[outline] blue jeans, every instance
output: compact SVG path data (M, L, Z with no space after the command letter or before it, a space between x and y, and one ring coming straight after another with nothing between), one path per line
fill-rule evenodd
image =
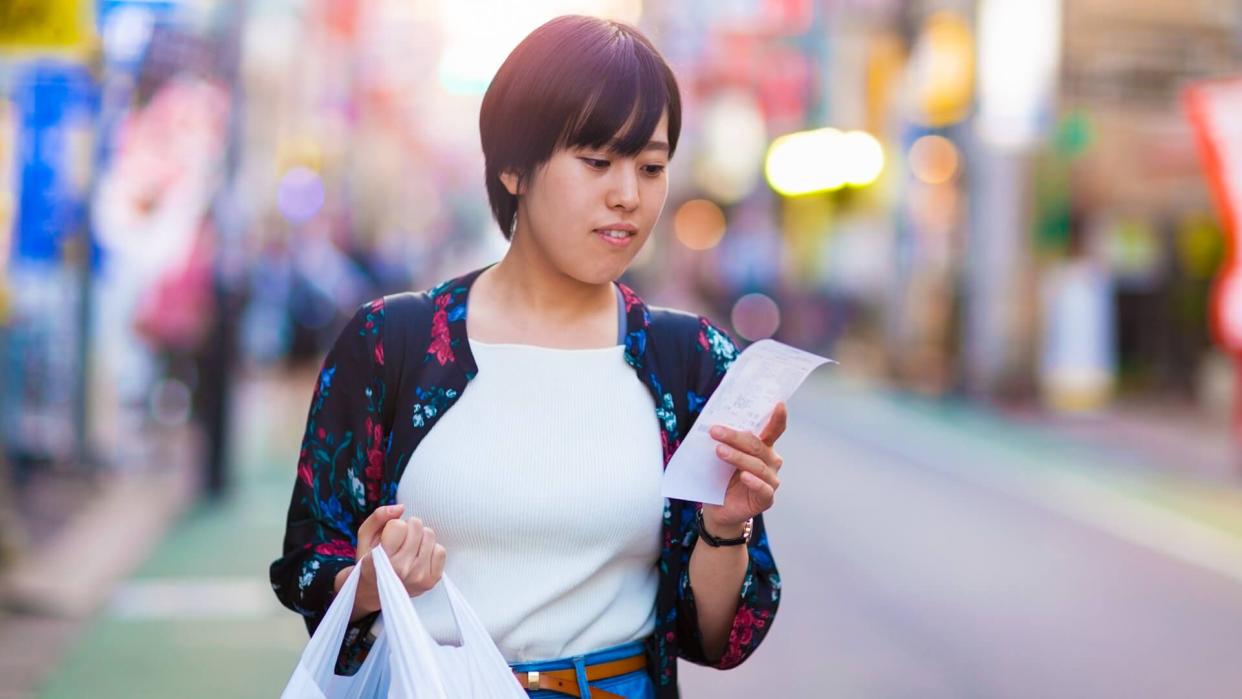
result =
M655 699L654 687L646 671L640 670L611 678L598 680L588 685L585 674L585 665L614 661L644 653L644 644L641 640L624 644L603 649L582 655L550 660L512 664L511 668L517 672L544 671L576 669L579 690L583 699L589 699L591 687L611 692L627 699ZM544 699L563 699L567 695L551 690L527 690L529 697Z

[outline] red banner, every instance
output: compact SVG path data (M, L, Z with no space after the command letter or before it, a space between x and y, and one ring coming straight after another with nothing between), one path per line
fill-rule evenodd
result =
M1202 82L1190 86L1185 93L1185 102L1209 183L1226 231L1226 257L1215 283L1212 300L1212 328L1216 341L1224 348L1242 358L1242 226L1242 140L1242 78Z

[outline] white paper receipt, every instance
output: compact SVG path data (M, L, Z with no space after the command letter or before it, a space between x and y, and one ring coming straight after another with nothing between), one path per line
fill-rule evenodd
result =
M690 433L672 456L663 476L663 497L718 505L723 504L725 491L736 467L721 460L715 453L717 443L709 434L710 426L719 424L758 434L777 404L789 399L812 371L823 364L835 361L766 338L753 344L736 358L718 387L707 402Z

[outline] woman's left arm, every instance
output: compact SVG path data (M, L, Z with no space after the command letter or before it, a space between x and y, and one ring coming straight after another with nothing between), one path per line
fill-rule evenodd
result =
M760 518L755 521L750 545L712 547L700 539L695 545L689 562L689 581L693 591L703 651L709 663L730 666L741 662L758 641L776 606L775 571ZM786 429L787 409L782 403L777 405L767 423L758 435L717 425L712 426L710 434L717 442L717 456L737 468L727 487L723 505L702 505L703 528L715 538L734 538L742 536L747 519L757 518L772 506L780 482L779 472L783 462L773 446ZM756 581L756 575L770 572L765 580Z

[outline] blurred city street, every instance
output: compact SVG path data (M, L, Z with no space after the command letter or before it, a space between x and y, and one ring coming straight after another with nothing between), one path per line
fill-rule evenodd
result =
M787 595L767 643L743 666L726 674L682 664L686 697L853 697L1231 697L1242 683L1236 652L1242 638L1242 488L1207 488L1204 479L1179 477L1144 452L1143 444L1111 445L1049 426L998 417L965 404L914 399L859 387L823 371L798 395L782 448L788 465L778 503L767 519ZM268 697L279 693L305 641L302 624L270 596L264 567L279 548L283 512L311 375L256 377L239 400L239 491L224 505L198 507L175 527L66 654L39 696L47 698L163 696L198 697Z
M517 43L557 15L582 14L636 26L674 75L682 117L674 140L666 96L667 162L610 170L642 179L651 231L613 273L650 303L705 316L743 348L768 338L841 362L817 371L793 399L781 491L766 518L784 592L773 629L751 659L730 673L681 664L684 697L1242 697L1242 133L1242 0L1167 0L0 0L0 698L276 697L308 642L301 618L278 603L267 570L280 551L312 394L324 356L361 305L388 294L425 289L519 251L492 205L480 119L486 92ZM574 174L617 190L601 169L617 151L573 151ZM539 232L594 242L600 230L573 221ZM371 450L364 473L395 452ZM380 491L352 480L367 503Z

